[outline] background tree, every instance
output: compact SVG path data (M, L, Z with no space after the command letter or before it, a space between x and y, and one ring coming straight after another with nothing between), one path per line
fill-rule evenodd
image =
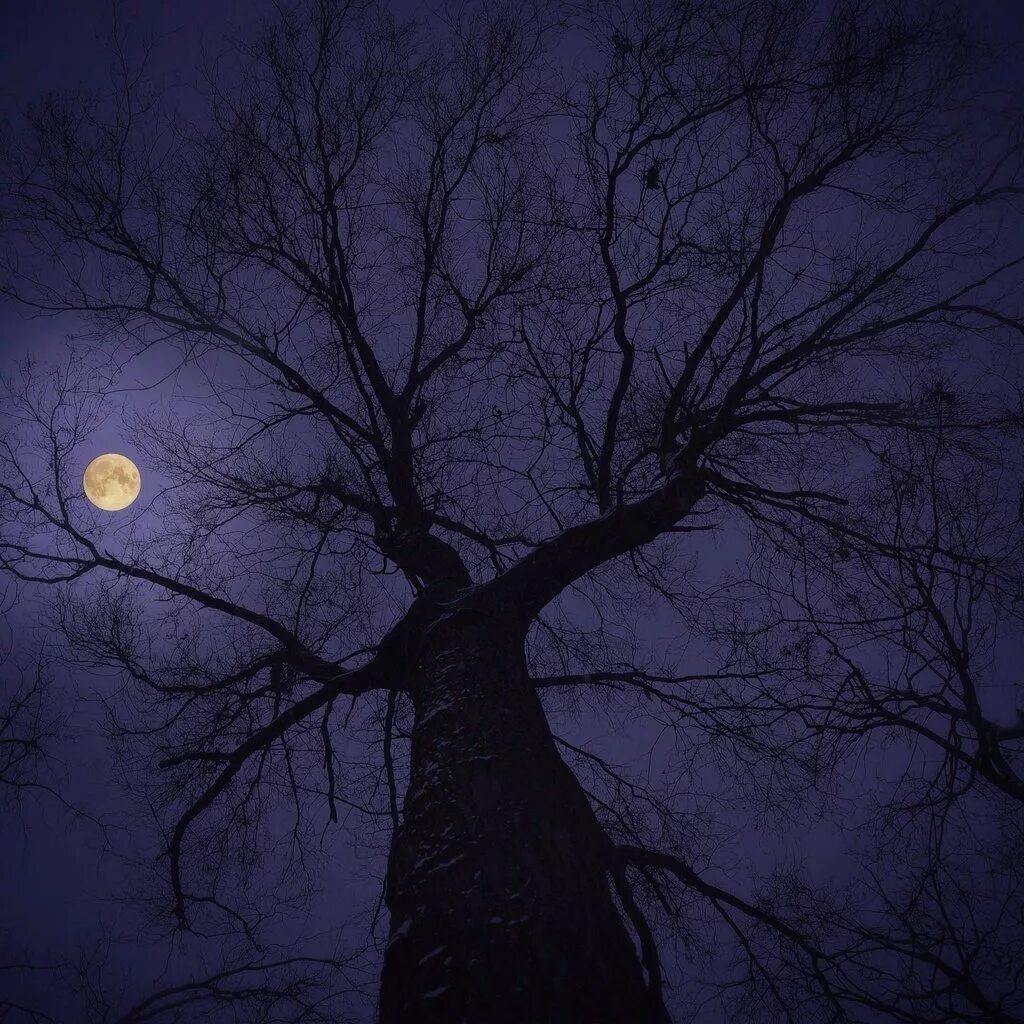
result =
M0 629L6 634L0 642L0 677L3 681L0 702L0 793L4 799L17 799L27 791L46 791L57 794L41 775L41 768L60 729L61 717L53 702L47 699L48 675L44 659L27 661L17 649L6 615L17 599L17 588L10 586L0 599Z
M704 1000L741 998L748 1019L1021 1020L1019 877L1011 851L1020 828L1019 723L992 681L994 626L1020 613L1013 345L1019 332L1019 257L1008 236L1022 191L1017 123L971 82L981 60L955 10L935 5L647 2L537 12L464 8L424 31L398 25L384 8L321 0L282 17L219 69L207 109L185 119L131 78L107 101L52 98L33 114L3 211L13 244L7 292L40 310L87 316L115 362L102 376L88 360L7 384L0 556L11 575L58 588L56 620L77 660L117 668L126 683L109 708L125 765L164 828L158 865L180 927L203 931L234 923L255 941L262 920L303 891L316 815L359 822L389 843L383 897L391 917L380 985L380 1020L662 1020L704 1013ZM159 347L181 362L174 403L134 418L132 441L170 485L122 529L108 531L76 494L84 443L128 358ZM857 875L740 877L718 843L751 806L801 825L852 794L851 765L873 758L883 776L844 818L874 833L844 848L869 862ZM661 781L625 768L572 730L588 714L670 737ZM717 991L684 976L681 998L665 994L673 936L687 963L714 962ZM637 625L644 613L687 633L685 644L660 642ZM710 547L716 536L750 559L735 580ZM897 873L876 867L897 840L908 853ZM734 972L716 952L722 932L734 939Z

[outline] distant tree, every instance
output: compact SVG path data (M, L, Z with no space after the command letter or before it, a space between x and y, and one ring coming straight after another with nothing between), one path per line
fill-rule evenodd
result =
M7 382L0 559L17 579L59 587L58 622L75 658L123 674L111 711L127 770L165 827L160 867L181 928L257 927L313 871L311 835L324 816L389 841L383 898L390 915L377 1008L381 1022L660 1021L709 1017L803 1021L1021 1021L1021 731L995 644L1021 614L1019 407L1014 405L1022 258L1010 235L1024 190L1019 127L974 80L980 57L954 8L932 3L635 0L540 11L462 6L422 29L399 26L382 7L317 0L282 17L218 72L207 109L187 119L129 77L113 100L50 99L33 113L2 208L11 244L7 293L41 311L86 317L116 363L148 350L175 353L180 391L133 422L132 444L170 484L141 512L104 520L78 495L86 439L118 382L81 362ZM843 829L847 865L757 874L727 842L769 822ZM573 731L596 716L648 748L660 776Z
M48 676L45 663L41 658L31 662L16 653L14 639L7 627L8 636L0 644L0 764L0 800L18 799L28 790L44 790L49 788L40 770L61 724L61 716L47 696ZM0 630L8 626L5 618L0 612ZM2 595L13 599L14 587L9 594Z
M63 1006L75 1006L75 1020L94 1024L186 1024L246 1020L269 1024L295 1022L349 1022L362 979L355 979L351 957L322 958L300 955L280 957L261 956L226 964L211 973L200 972L177 983L154 989L132 1004L124 998L125 979L113 978L108 960L109 948L101 945L95 955L81 959L78 964L37 965L25 963L0 964L0 979L6 995L0 995L0 1021L4 1024L55 1024L69 1017L54 1007L56 991L64 997ZM7 995L17 982L28 990L26 979L41 979L43 983L37 985L36 1002Z

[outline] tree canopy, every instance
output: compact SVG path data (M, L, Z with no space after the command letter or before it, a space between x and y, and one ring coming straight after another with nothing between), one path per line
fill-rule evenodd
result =
M453 6L419 24L352 0L314 0L279 15L217 62L202 106L152 91L126 56L110 96L49 96L16 134L0 208L7 245L5 293L39 313L76 315L82 332L64 361L31 360L5 376L0 451L0 567L23 588L52 587L53 632L70 664L115 671L121 683L105 700L126 780L155 827L148 894L177 929L238 930L254 944L281 905L310 896L325 821L382 848L409 818L410 794L444 759L458 731L421 683L426 650L463 663L480 615L517 636L550 732L608 843L608 886L643 967L645 989L672 1020L1021 1021L1023 726L1012 644L1021 614L1021 139L1019 110L986 87L983 47L954 6L926 3L652 0L547 7ZM78 482L96 432L140 365L152 387L126 399L126 440L165 485L116 521L88 508ZM491 710L467 722L512 733L530 714L504 684L480 684ZM393 850L384 892L412 869ZM319 1019L298 1002L265 1019ZM130 1020L177 1012L166 995ZM479 649L509 657L485 630Z

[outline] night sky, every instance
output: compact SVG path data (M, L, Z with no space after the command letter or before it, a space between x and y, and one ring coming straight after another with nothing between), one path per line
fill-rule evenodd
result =
M54 660L56 711L63 716L62 738L46 771L48 784L84 815L63 806L52 792L32 791L0 806L0 962L103 963L110 1004L121 1010L151 989L215 967L240 948L237 938L176 938L167 912L169 894L151 888L146 860L155 844L121 790L96 695L111 696L118 682L111 672L72 670ZM21 4L0 0L0 107L10 133L18 133L20 110L47 92L102 88L111 67L111 4L92 1ZM326 830L313 876L321 895L283 914L266 932L271 944L302 939L310 949L358 950L378 899L386 837L343 822ZM183 112L203 109L196 95L203 60L218 52L236 26L243 35L270 5L262 0L162 3L157 0L136 0L121 6L120 20L129 39L151 38L150 75L172 86ZM167 480L149 466L127 424L133 411L189 405L205 388L189 367L180 372L165 352L155 351L130 362L107 409L108 417L88 443L89 454L120 450L140 464L144 482L134 527L142 534L159 529L160 502ZM811 808L794 816L738 805L716 811L718 826L743 836L729 847L726 863L769 866L802 862L810 878L847 877L841 813L819 820ZM561 735L603 752L611 760L653 774L672 770L673 761L652 721L621 727L613 716L579 716L552 707L552 720ZM16 303L0 298L0 370L11 370L27 355L43 363L60 355L68 337L84 330L73 316L31 318ZM25 587L0 622L0 650L36 649L49 636L49 591ZM746 552L745 541L729 533L707 540L695 534L687 549L707 584L736 570ZM1024 5L1011 0L977 0L971 11L1000 42L1024 41ZM636 643L642 649L684 649L678 621L664 609L643 616ZM853 761L841 786L854 805L888 769L884 758ZM74 973L66 969L44 997L60 1019L72 1020ZM350 1002L354 1019L370 1019L375 968L373 946L354 974L371 998ZM724 781L715 766L708 765L703 794L691 793L695 820L717 804ZM1024 649L1010 634L1000 637L992 674L1008 671ZM1022 95L1024 61L1000 69L990 84ZM14 999L38 999L40 980L21 973L15 982L0 974ZM1015 693L1005 688L990 695L1000 715L1013 716ZM567 612L600 629L586 601ZM378 953L386 938L386 913L375 930ZM699 1019L711 1024L723 1019L711 1004ZM710 654L698 643L686 653L699 662ZM84 335L78 343L85 351L97 341ZM400 15L413 8L403 2L391 6ZM113 526L107 541L120 542ZM576 54L561 54L570 65Z

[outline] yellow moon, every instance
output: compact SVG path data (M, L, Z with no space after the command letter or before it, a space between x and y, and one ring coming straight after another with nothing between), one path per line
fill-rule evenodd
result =
M114 453L106 453L95 458L86 467L83 477L83 487L86 497L97 508L107 511L120 511L131 505L139 495L141 488L141 475L135 464L125 456Z

